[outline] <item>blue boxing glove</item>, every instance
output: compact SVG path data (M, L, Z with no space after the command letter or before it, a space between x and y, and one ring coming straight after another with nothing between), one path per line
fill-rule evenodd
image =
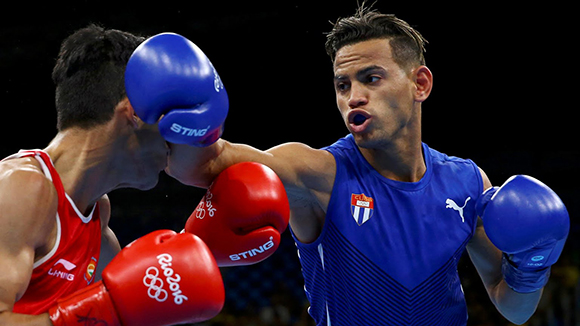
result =
M516 292L529 293L539 290L547 283L550 273L550 268L558 259L562 251L569 232L570 222L568 213L563 203L556 193L538 180L529 176L517 175L510 178L500 187L490 188L479 197L476 203L476 212L482 218L485 231L492 243L504 253L503 257L502 270L506 283Z
M153 124L159 121L159 130L166 140L172 143L199 146L207 146L218 140L222 133L229 106L227 94L220 78L210 61L196 45L184 37L173 33L162 33L149 38L136 49L128 61L125 73L125 87L128 98L136 113L146 123Z

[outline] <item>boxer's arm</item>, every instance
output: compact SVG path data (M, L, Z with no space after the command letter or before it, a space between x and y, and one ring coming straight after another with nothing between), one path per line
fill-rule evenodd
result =
M0 168L0 292L0 325L9 325L46 326L51 325L47 314L42 314L37 316L12 313L13 305L26 291L32 272L36 251L44 253L54 244L47 240L54 229L57 203L57 196L53 186L42 173L31 166L4 168L11 163Z
M227 167L227 161L233 160L233 158L229 158L231 150L223 151L232 144L220 138L216 143L206 147L196 147L180 144L168 143L170 150L170 154L168 158L168 164L165 170L167 174L184 184L203 188L207 188L218 174Z
M210 146L201 148L186 145L170 144L171 152L166 172L184 184L207 188L216 177L220 173L228 167L238 163L250 161L261 163L268 166L274 170L286 187L300 189L305 192L309 190L318 191L331 190L336 168L334 159L329 152L312 148L306 145L298 143L286 143L264 151L255 148L244 144L237 144L221 139Z
M121 250L120 244L116 236L109 226L110 215L111 211L110 202L108 196L105 195L98 201L99 205L100 216L102 228L101 241L101 249L99 259L95 273L94 282L101 280L101 275L103 270L109 263Z
M262 151L247 145L231 143L225 140L221 139L212 145L204 148L172 144L167 173L185 184L207 188L220 172L233 164L249 161L261 163L269 167L276 173L283 183L288 196L291 210L290 224L296 236L303 242L313 241L319 234L332 189L336 171L336 164L333 156L328 151L315 149L301 143L287 143Z
M482 223L481 217L478 217L478 223L473 237L467 245L467 251L482 280L491 300L502 315L511 322L515 324L522 324L529 319L534 312L541 297L542 290L527 294L516 292L509 287L503 278L502 269L502 252L494 246L487 236ZM480 169L484 190L493 186L484 171Z

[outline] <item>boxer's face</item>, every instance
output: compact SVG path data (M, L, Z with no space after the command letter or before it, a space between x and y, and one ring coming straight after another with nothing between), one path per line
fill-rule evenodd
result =
M157 184L159 173L166 168L169 152L169 148L166 142L158 130L158 124L151 125L139 120L138 123L139 126L134 135L135 164L137 168L137 172L143 176L141 189L149 189L153 187Z
M355 138L358 145L365 148L375 148L395 141L399 137L409 136L405 131L411 123L420 118L414 69L402 69L393 59L389 39L375 39L344 46L337 52L334 65L334 82L337 104L346 125Z
M166 168L169 151L169 147L159 131L158 124L147 124L137 117L136 115L132 114L132 127L127 129L129 131L123 135L125 149L121 152L124 154L122 158L127 164L127 169L124 176L127 183L127 186L143 190L152 188L157 184L159 176L159 172ZM131 113L135 112L131 109Z

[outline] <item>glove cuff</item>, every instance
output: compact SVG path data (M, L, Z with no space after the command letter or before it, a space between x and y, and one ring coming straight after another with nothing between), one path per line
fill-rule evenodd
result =
M515 266L509 259L505 253L504 254L502 260L502 272L505 281L510 288L519 293L531 293L540 289L546 285L549 279L551 268L550 266L542 269L534 270L522 270Z
M56 305L50 308L48 312L53 325L58 326L85 324L99 324L117 326L121 325L114 306L108 293L101 281L98 282L57 301Z
M499 187L495 186L497 187L491 187L486 190L480 195L476 201L475 207L476 213L479 217L483 217L483 214L486 207L495 193L499 190Z

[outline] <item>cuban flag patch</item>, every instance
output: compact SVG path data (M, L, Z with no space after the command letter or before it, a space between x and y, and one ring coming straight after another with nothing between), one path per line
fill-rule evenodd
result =
M356 223L360 226L370 219L373 214L374 205L372 197L369 197L364 194L351 194L351 212L354 219Z

